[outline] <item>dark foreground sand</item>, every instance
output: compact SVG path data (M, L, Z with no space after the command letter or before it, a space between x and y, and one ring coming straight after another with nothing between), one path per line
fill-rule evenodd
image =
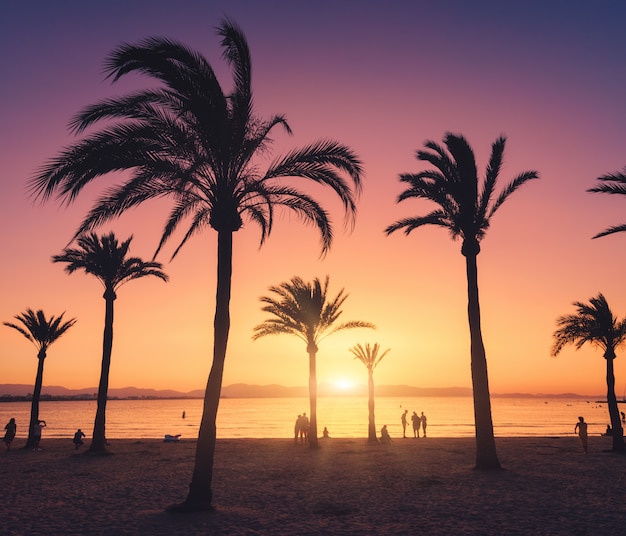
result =
M335 535L465 534L626 535L626 457L602 451L611 447L609 438L591 437L589 455L583 455L576 438L505 438L496 440L504 471L485 473L473 470L474 439L396 439L392 445L368 445L365 439L325 439L317 452L294 444L291 440L219 440L215 464L214 487L215 513L167 514L164 508L185 498L196 450L194 440L167 443L157 440L112 440L110 456L92 456L73 450L70 440L43 440L41 452L23 451L19 441L11 452L0 451L0 531L1 535L98 534Z

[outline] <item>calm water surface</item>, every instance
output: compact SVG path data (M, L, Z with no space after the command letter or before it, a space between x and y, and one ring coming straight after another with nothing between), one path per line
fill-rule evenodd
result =
M589 434L601 434L609 421L607 405L580 399L492 398L492 412L496 437L553 436L571 435L578 416L582 415L589 424ZM202 400L110 400L107 405L107 435L108 439L123 438L161 438L166 434L181 434L182 438L196 439L202 412ZM218 438L284 438L292 436L295 420L299 413L310 413L308 398L264 398L260 399L221 399L218 417ZM376 425L378 430L386 423L392 437L401 437L400 415L406 409L419 415L423 411L428 417L428 435L434 437L466 437L474 435L472 397L405 398L381 397L376 400ZM320 434L324 426L328 427L331 437L367 437L367 399L358 397L318 398L318 426ZM51 402L45 401L40 404L40 418L46 420L48 425L44 432L44 438L72 437L76 429L81 428L90 438L96 409L96 401ZM25 402L0 403L0 427L4 427L11 417L15 417L18 425L17 438L26 438L31 403ZM181 418L184 410L187 418ZM626 410L625 404L619 408Z

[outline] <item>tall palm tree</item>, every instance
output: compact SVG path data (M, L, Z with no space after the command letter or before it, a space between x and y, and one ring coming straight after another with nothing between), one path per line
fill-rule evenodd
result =
M375 391L374 386L373 372L375 368L391 349L387 349L379 355L380 346L376 342L372 348L368 342L364 348L360 343L349 349L352 354L366 366L368 373L368 441L371 443L377 443L375 420L375 399L374 395Z
M626 167L623 173L618 172L606 174L596 179L601 182L601 184L586 191L596 193L606 193L611 194L626 195ZM622 224L607 228L607 229L595 235L593 238L597 238L611 234L626 231L626 224Z
M317 393L316 358L320 342L328 336L343 330L357 328L376 328L372 323L361 321L350 321L336 324L342 313L341 308L348 296L343 289L331 300L328 294L329 278L328 275L323 284L317 277L310 283L297 276L288 281L268 289L277 296L261 296L260 301L266 304L261 309L273 316L254 328L253 340L269 335L282 334L292 334L305 341L309 360L309 380L310 414L309 444L312 449L318 448L317 427Z
M501 168L506 139L501 136L492 145L491 154L484 179L479 182L474 153L464 136L447 133L444 137L445 148L431 140L425 143L426 150L417 151L417 158L432 164L434 168L414 174L401 174L400 181L409 185L399 197L398 202L414 198L431 200L440 206L424 216L404 218L386 228L387 235L402 228L407 235L416 228L429 224L446 228L454 239L462 238L461 252L465 256L468 291L468 315L471 344L471 361L476 439L476 469L500 469L496 450L492 420L486 356L482 336L478 289L477 256L480 251L480 243L490 225L491 218L509 196L528 180L538 178L537 171L527 171L520 174L507 185L494 201L496 185Z
M4 322L5 325L18 331L34 345L38 351L37 357L38 364L35 382L32 396L29 429L27 442L24 448L32 448L35 444L33 430L39 421L39 404L43 379L44 364L48 348L77 322L75 318L65 321L63 319L64 313L56 317L52 315L48 320L42 310L34 311L29 308L24 312L13 317L21 323Z
M106 452L105 421L113 338L114 305L119 287L130 281L149 276L155 276L167 282L168 276L161 271L162 265L155 261L146 262L136 257L127 257L132 237L119 244L113 232L100 237L94 232L77 237L78 248L65 248L62 254L53 256L51 261L66 263L65 270L69 275L80 270L97 278L104 287L105 316L101 370L97 399L97 408L92 439L89 449L92 452Z
M213 465L216 440L216 423L230 324L229 308L231 289L233 234L243 226L245 220L259 225L262 245L271 232L277 207L289 210L320 230L323 254L329 250L334 234L328 214L313 197L291 183L307 180L329 188L338 196L351 223L356 213L356 198L361 190L362 174L361 163L350 148L330 140L323 140L290 152L274 161L263 171L255 156L266 156L271 140L270 135L278 125L291 132L286 120L281 114L265 120L254 113L251 85L251 60L247 42L240 29L226 18L218 29L225 58L233 69L234 86L231 93L223 92L212 68L203 56L179 43L160 38L149 38L136 45L123 45L111 54L106 63L107 72L115 80L129 73L147 74L162 86L102 102L84 109L72 123L77 134L104 120L102 129L66 149L46 165L31 181L32 194L44 201L55 195L67 204L75 199L85 184L111 171L130 170L129 180L107 190L80 225L77 235L85 232L135 206L154 198L170 197L173 203L157 252L183 221L191 222L173 257L191 237L211 226L217 233L217 283L214 322L214 342L212 366L207 383L191 484L186 501L172 508L178 511L211 509Z
M577 312L573 314L561 316L557 321L558 328L553 335L555 340L552 350L552 355L557 356L565 345L572 344L579 350L585 343L589 343L602 349L606 364L607 400L613 436L612 449L621 452L625 450L622 426L615 391L614 359L616 358L616 349L626 341L626 319L618 320L612 312L603 294L599 293L596 297L591 298L589 303L574 302Z

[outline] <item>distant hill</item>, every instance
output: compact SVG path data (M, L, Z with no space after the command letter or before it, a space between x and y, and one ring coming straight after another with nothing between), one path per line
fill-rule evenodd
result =
M290 398L297 397L304 398L308 397L308 387L303 386L293 387L288 387L275 384L267 385L254 385L239 383L222 387L222 398ZM436 388L423 388L404 385L381 385L376 387L376 397L449 397L472 396L472 388L458 387ZM204 397L204 389L198 389L187 392L131 387L109 389L109 398L129 399L136 398L179 398L200 399ZM79 389L70 389L60 386L43 386L42 391L42 397L67 398L95 398L97 391L97 387L91 387ZM367 388L364 384L345 391L339 391L332 385L322 382L318 387L318 396L322 397L329 396L367 396ZM0 384L0 398L17 397L24 397L32 394L33 386L28 384ZM571 393L555 394L537 394L511 393L509 394L492 394L493 397L572 398L580 398L595 399L601 395L580 395Z

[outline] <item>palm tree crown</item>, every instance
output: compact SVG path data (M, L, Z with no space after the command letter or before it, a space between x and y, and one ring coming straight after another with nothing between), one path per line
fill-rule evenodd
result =
M191 221L174 255L189 238L209 225L216 230L238 231L246 217L260 226L262 244L272 230L274 209L280 205L294 211L306 221L314 223L321 233L323 253L332 243L332 227L327 212L307 193L279 181L285 177L304 178L329 187L339 196L350 219L356 212L355 195L360 192L362 171L360 162L349 148L334 141L322 140L277 159L262 174L253 162L253 157L266 151L271 141L270 134L277 125L292 133L283 115L276 115L264 121L253 113L250 54L246 40L238 27L226 19L219 28L225 58L234 69L234 89L230 95L223 92L211 67L203 56L179 43L161 38L149 38L136 45L123 45L112 53L106 63L106 72L114 81L131 72L145 73L163 84L162 88L148 89L88 106L70 123L76 133L82 133L88 128L105 120L106 126L66 149L42 168L30 183L32 194L45 200L55 194L62 202L72 202L85 185L101 175L120 170L132 170L131 180L105 191L79 227L76 236L90 230L129 209L148 200L166 196L175 201L164 229L159 250L184 218ZM349 176L354 189L341 173Z
M114 291L124 284L132 280L148 276L155 276L167 282L169 277L161 270L161 263L153 261L144 261L137 257L127 257L132 236L120 244L113 232L100 237L95 233L88 233L77 237L78 248L65 248L63 254L52 256L53 262L66 262L65 271L69 274L81 270L96 277L102 283L106 290Z
M373 324L361 321L350 321L335 325L342 312L341 308L348 296L342 288L334 299L330 300L328 295L329 277L327 276L323 284L317 277L310 284L299 277L294 277L289 281L268 289L279 297L263 296L259 299L266 304L261 310L275 315L254 328L253 340L264 336L276 334L292 334L303 340L307 345L307 351L317 351L319 342L330 335L339 331L360 327L373 328Z
M621 345L626 339L626 319L618 320L612 312L603 294L599 293L596 297L591 298L589 303L575 302L577 313L559 317L557 323L559 327L554 334L555 341L551 352L553 356L557 356L565 345L572 344L579 350L586 342L603 349L605 359L615 359L615 349Z
M71 327L75 324L76 320L75 318L63 322L64 312L56 317L52 314L48 320L42 310L34 311L28 307L25 312L14 316L21 323L19 324L8 322L4 322L5 325L18 331L26 338L35 345L39 352L39 356L45 358L47 349Z
M604 193L611 194L626 195L626 168L624 168L624 172L618 173L620 172L606 174L596 179L601 182L601 184L587 190L588 192L597 193ZM620 225L612 226L594 236L593 238L597 238L611 234L626 231L626 224L622 224Z
M527 171L520 174L509 183L494 200L498 176L502 166L506 138L501 136L492 145L491 155L482 184L479 183L474 153L464 136L447 133L444 138L445 148L431 140L425 143L426 150L417 151L417 159L431 163L435 168L412 174L402 174L399 179L410 186L398 196L398 202L413 198L427 199L436 203L439 207L424 216L404 218L387 227L387 235L402 228L407 235L416 228L426 225L435 225L448 229L454 239L460 236L463 241L462 251L464 255L477 254L480 250L479 244L489 227L491 218L509 196L528 180L538 178L537 171Z
M380 348L379 344L375 343L372 348L368 342L364 347L360 344L358 344L348 350L355 356L354 358L359 360L367 367L368 371L373 371L376 367L390 350L391 349L387 349L383 352L379 354Z

